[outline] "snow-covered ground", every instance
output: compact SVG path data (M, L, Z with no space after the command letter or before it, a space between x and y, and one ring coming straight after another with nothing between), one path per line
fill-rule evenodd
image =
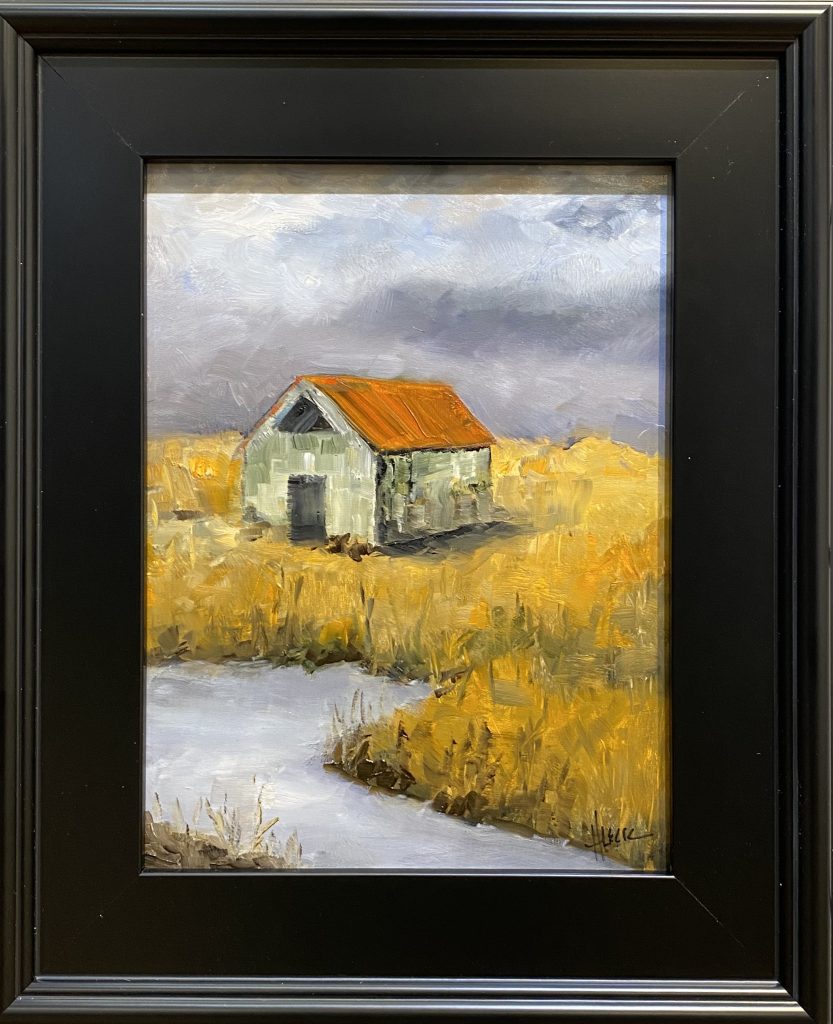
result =
M348 715L357 690L363 693L366 717L389 714L394 708L423 699L430 691L422 684L407 685L368 675L349 665L334 665L307 675L300 667L276 668L261 664L214 665L192 661L147 669L146 730L146 807L153 812L160 804L166 820L175 818L177 798L185 820L193 825L200 799L237 809L245 831L253 822L260 793L264 820L280 815L274 834L281 842L297 830L306 867L333 869L508 870L593 871L615 869L611 862L557 840L521 835L502 827L472 824L434 811L429 803L368 788L337 771L323 768L334 705ZM213 829L203 806L196 823L208 833Z

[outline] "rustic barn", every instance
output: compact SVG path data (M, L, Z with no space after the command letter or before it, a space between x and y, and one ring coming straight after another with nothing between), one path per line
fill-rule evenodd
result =
M491 513L490 446L494 438L463 403L452 387L444 383L337 376L298 376L243 441L243 507L274 525L286 525L290 539L306 541L347 533L377 544L393 544L489 521Z

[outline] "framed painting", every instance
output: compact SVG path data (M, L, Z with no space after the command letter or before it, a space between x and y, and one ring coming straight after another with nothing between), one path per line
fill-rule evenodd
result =
M147 494L146 867L226 869L665 870L668 844L665 599L666 389L670 176L666 168L493 165L150 165L146 177Z
M829 6L406 4L110 7L74 3L3 7L3 310L5 331L4 1016L76 1020L597 1019L830 1020L830 43Z

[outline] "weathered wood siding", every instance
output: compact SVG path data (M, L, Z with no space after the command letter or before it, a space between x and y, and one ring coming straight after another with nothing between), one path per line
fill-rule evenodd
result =
M420 451L391 455L380 455L380 474L377 503L377 543L390 543L453 530L480 522L489 522L492 517L490 477L490 447L470 450Z
M344 417L333 401L306 382L300 382L246 442L242 487L244 508L253 508L259 517L277 526L289 525L288 493L290 476L318 476L324 478L326 534L347 534L379 544L391 543L449 531L492 519L490 448L418 451L389 455L376 453ZM311 398L333 429L296 433L276 429L282 415L301 397Z
M244 507L253 507L261 518L275 525L285 525L287 521L287 497L289 477L293 475L319 475L325 477L325 508L326 530L329 535L349 533L362 538L372 538L375 518L376 457L367 444L353 432L284 433L265 423L256 436L250 439L246 450L243 489Z

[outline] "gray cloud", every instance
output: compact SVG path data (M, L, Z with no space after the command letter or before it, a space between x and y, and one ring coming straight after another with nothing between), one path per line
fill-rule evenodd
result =
M448 379L495 433L561 438L586 429L604 431L651 449L657 442L657 425L663 423L664 296L665 197L656 195L418 194L184 193L148 195L147 306L149 429L197 431L248 427L297 373L322 371Z

